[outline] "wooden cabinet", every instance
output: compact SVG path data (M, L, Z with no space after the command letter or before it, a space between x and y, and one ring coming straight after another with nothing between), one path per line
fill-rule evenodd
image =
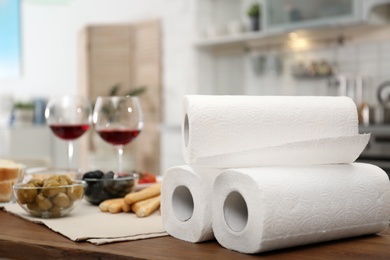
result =
M108 96L113 86L120 85L120 93L122 94L140 87L146 87L146 91L140 95L144 116L144 128L139 137L125 147L124 158L124 164L133 169L141 171L148 171L159 174L160 156L160 130L162 104L161 103L161 47L160 20L154 20L145 22L130 24L106 25L99 25L89 26L85 31L84 35L85 47L85 76L82 84L86 93L94 103L98 96ZM115 149L101 143L94 132L88 146L90 153L102 153L111 157L116 157Z

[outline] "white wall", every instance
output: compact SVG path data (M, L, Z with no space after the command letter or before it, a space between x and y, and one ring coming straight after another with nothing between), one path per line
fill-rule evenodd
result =
M15 94L47 96L53 94L76 93L78 81L77 44L79 32L87 25L94 24L124 23L157 18L162 18L165 26L185 26L189 23L188 18L190 11L190 1L180 0L145 0L141 1L133 0L74 0L67 4L41 4L22 0L22 57L23 71L21 76L16 79L0 79L1 92L7 91ZM185 16L185 20L175 21L176 16ZM173 42L168 37L164 41ZM167 53L169 56L169 48L165 48ZM165 31L170 31L168 27Z

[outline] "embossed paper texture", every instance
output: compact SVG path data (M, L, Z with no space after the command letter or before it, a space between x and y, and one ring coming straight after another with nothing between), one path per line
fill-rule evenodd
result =
M342 97L197 96L184 96L184 113L182 129L182 152L187 165L172 167L166 171L163 182L161 207L164 227L171 236L190 242L200 242L215 238L224 247L244 253L258 253L281 248L380 232L388 227L390 216L390 190L388 175L377 166L355 162L368 143L371 134L359 134L357 108L351 98Z
M198 167L226 168L235 167L251 167L269 165L294 165L344 163L350 163L356 160L369 141L370 134L362 135L358 133L358 120L356 106L350 98L344 97L252 96L213 96L189 95L184 98L184 115L182 130L182 149L184 158L187 164Z
M222 171L222 169L204 169L206 168L197 169L187 165L182 165L170 168L166 171L162 187L161 209L164 227L169 234L174 237L189 242L200 242L214 239L211 220L212 210L211 206L212 188L215 179Z
M246 253L257 253L282 248L361 235L381 232L388 227L390 214L390 187L387 174L377 166L360 163L351 164L312 166L264 167L226 170L216 178L213 190L212 220L214 234L220 244L227 248ZM231 195L233 190L241 194L236 196Z

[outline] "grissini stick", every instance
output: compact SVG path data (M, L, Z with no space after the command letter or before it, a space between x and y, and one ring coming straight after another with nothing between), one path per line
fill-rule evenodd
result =
M115 201L109 205L108 210L111 213L118 213L122 211L122 207L124 203L124 199L123 198L120 200Z
M126 213L131 211L131 206L124 202L124 198L123 200L122 207L122 211Z
M111 204L122 200L122 203L124 199L122 198L117 198L115 199L109 199L104 201L99 204L99 209L103 212L107 212L109 211L109 207Z
M137 217L146 217L148 216L157 210L160 206L160 195L141 201L137 202L132 205L132 211L136 213Z
M160 194L161 190L161 183L158 183L137 192L127 194L125 197L125 200L124 200L126 204L130 205L139 201L145 200L149 198L154 197Z

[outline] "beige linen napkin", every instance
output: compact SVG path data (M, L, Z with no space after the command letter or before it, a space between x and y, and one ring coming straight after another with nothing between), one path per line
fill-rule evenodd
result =
M135 214L129 213L123 213L113 214L101 212L98 207L90 204L88 202L82 201L70 214L61 218L45 219L33 217L26 212L17 204L4 205L4 209L8 212L35 223L43 224L54 231L63 235L74 241L86 241L98 245L115 242L134 240L157 237L168 235L163 228L161 215L157 212L150 216L145 218L138 218Z

